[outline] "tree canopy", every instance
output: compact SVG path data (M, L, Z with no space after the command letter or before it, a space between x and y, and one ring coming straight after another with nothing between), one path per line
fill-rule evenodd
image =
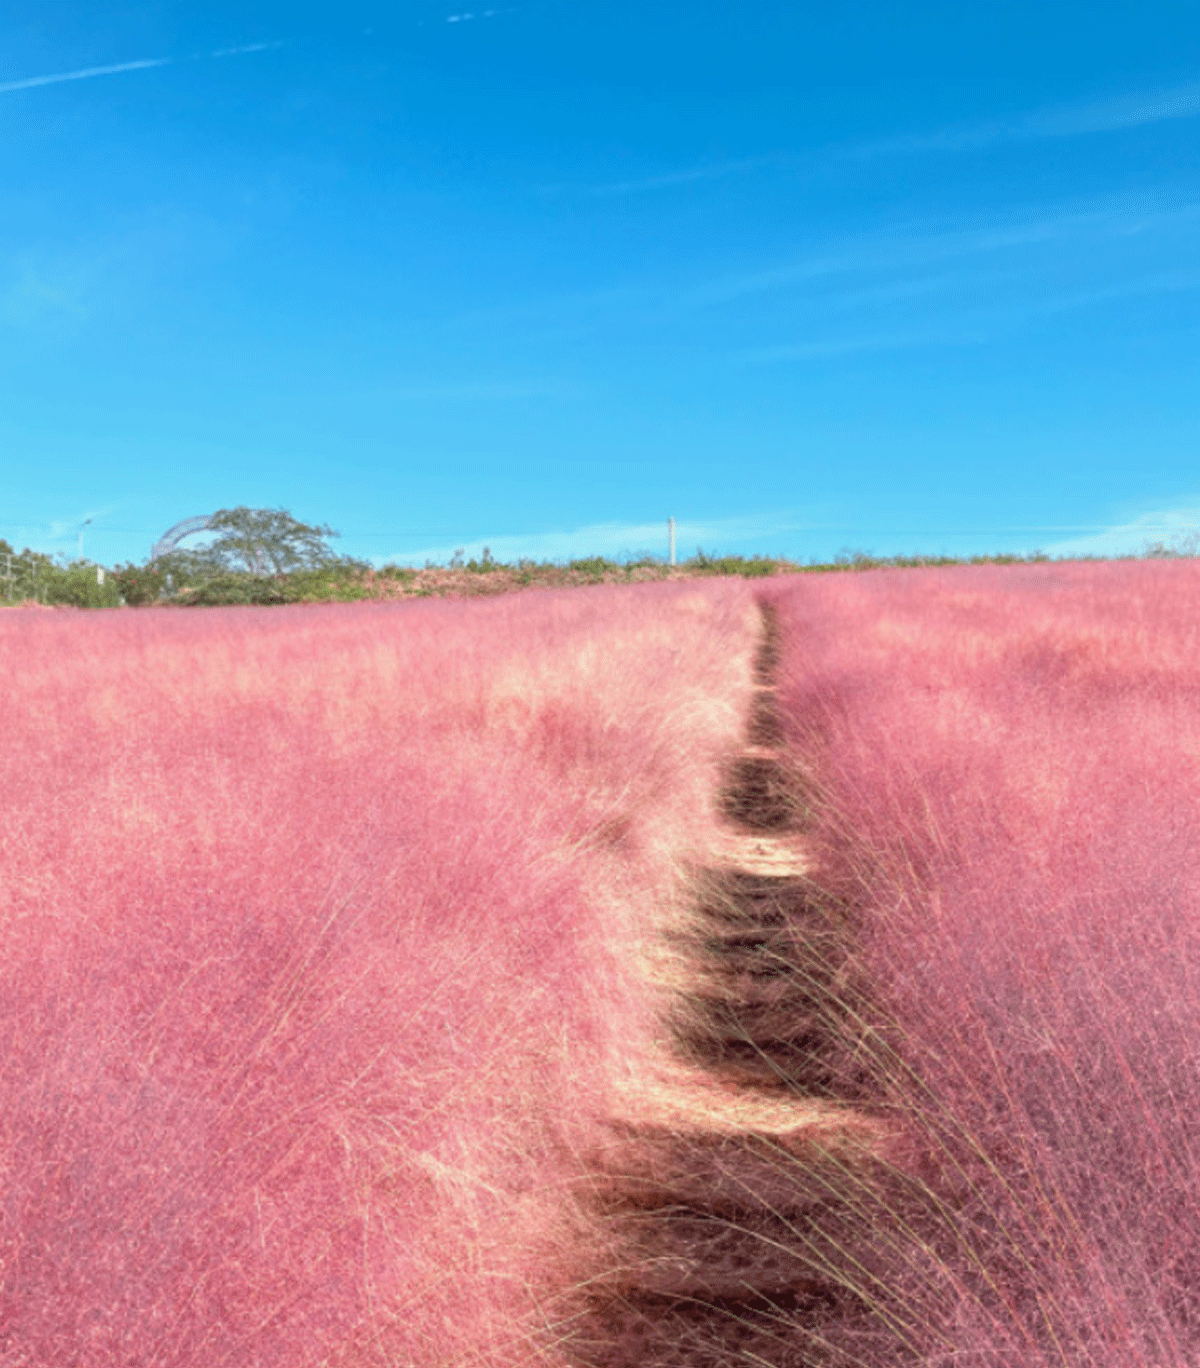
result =
M208 547L188 555L204 560L213 571L270 575L286 574L299 570L316 569L339 560L328 545L328 539L339 536L330 526L304 524L283 509L256 509L241 506L217 511L211 519L210 528L219 534Z

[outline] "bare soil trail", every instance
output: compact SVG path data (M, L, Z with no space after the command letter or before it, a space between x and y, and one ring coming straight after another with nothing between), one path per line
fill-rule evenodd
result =
M665 1073L656 1085L638 1090L590 1179L590 1217L608 1241L597 1257L601 1271L583 1284L569 1334L571 1357L586 1368L712 1368L722 1365L851 1365L867 1341L894 1340L902 1361L904 1336L886 1310L887 1215L899 1209L887 1129L870 1107L870 1088L854 1050L860 991L854 980L854 917L824 890L804 848L804 788L781 745L783 734L774 699L779 646L776 615L765 605L746 748L730 762L718 800L725 833L709 860L688 875L684 912L664 945L663 978L670 980Z

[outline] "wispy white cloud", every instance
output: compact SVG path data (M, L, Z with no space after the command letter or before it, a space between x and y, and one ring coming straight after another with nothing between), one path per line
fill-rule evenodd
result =
M170 57L142 59L120 63L82 68L71 71L36 76L0 83L0 95L42 87L181 64L181 59ZM195 55L191 60L217 59L267 51L286 46L281 40L235 46Z
M547 195L561 195L570 194L593 198L621 197L646 193L743 175L773 165L784 164L784 159L775 154L764 154L745 158L685 168L660 174L601 183L558 183L543 187L541 193Z
M866 142L845 149L846 153L858 157L980 150L1006 144L1106 133L1171 120L1194 117L1200 113L1200 81L1179 86L1126 94L1105 100L1069 103L1049 106L1001 119L961 123L924 133L905 134Z
M1115 284L1094 287L1047 297L1027 304L1023 312L1060 313L1110 302L1153 295L1192 293L1200 289L1200 270L1181 269L1172 271L1146 273Z
M1054 293L1037 293L1028 282L1008 299L972 304L955 304L952 309L935 311L933 318L917 315L911 323L891 331L855 331L827 323L828 334L746 351L739 358L747 364L829 359L864 354L935 348L958 348L983 346L1009 335L1015 326L1035 323L1037 319L1149 296L1200 292L1200 269L1145 273L1116 283ZM915 297L925 291L884 290L849 292L842 298L858 305L874 296L882 299Z
M1031 248L1089 240L1099 241L1134 237L1158 230L1184 229L1200 220L1200 203L1175 203L1168 207L1113 201L1071 206L1021 222L998 224L980 229L919 230L848 239L833 247L761 270L731 274L706 281L687 292L688 302L702 305L732 302L749 296L798 288L838 278L881 276L976 258L997 257ZM934 292L949 276L901 280L890 279L866 290L855 285L856 296ZM1162 272L1156 289L1161 289L1169 278ZM1112 288L1127 294L1130 287L1123 283Z
M983 229L913 232L845 240L833 251L825 251L759 271L733 274L708 281L691 293L692 302L717 304L751 295L798 286L836 276L925 267L945 261L1001 252L1062 239L1083 230L1100 230L1113 224L1115 205L1070 210L1020 223L993 226ZM1146 223L1145 212L1138 214L1138 223Z
M795 173L847 161L925 154L966 152L1010 144L1106 133L1200 115L1200 81L1169 87L1123 94L1106 99L1064 103L1016 113L1001 119L966 121L923 132L904 133L856 143L811 149L799 154L777 151L682 168L651 175L591 184L562 183L544 187L543 194L572 194L591 197L614 197L648 193L716 181L773 168Z
M862 354L915 350L929 348L959 348L985 345L991 338L983 329L971 331L949 329L941 332L932 330L888 333L873 333L816 339L750 350L742 354L741 360L750 365L762 365L777 362L832 359Z
M440 544L374 557L378 564L393 562L422 565L427 561L446 564L458 550L468 559L481 557L486 546L496 559L507 562L519 560L558 561L601 555L611 558L649 554L665 558L668 550L668 529L666 516L657 521L638 523L603 522L570 530L523 534L500 534L490 537L465 538L453 544ZM690 556L699 546L711 553L752 544L755 551L770 551L769 539L810 526L798 513L704 520L679 519L675 527L678 556Z
M453 322L473 330L515 320L555 341L608 329L628 335L635 321L643 338L710 312L729 311L719 355L733 366L937 347L975 347L1011 335L1020 328L1094 308L1200 289L1200 199L1188 199L1168 186L1159 192L1101 198L1007 208L996 222L912 221L871 232L813 241L790 257L707 276L676 271L603 289L560 293L462 313ZM453 385L443 397L459 398Z
M1048 553L1059 556L1089 555L1112 556L1141 553L1151 544L1176 545L1200 533L1200 504L1146 512L1110 527L1091 530L1084 535L1053 543L1045 547Z
M1107 100L1050 107L1015 125L1025 135L1035 137L1063 137L1113 131L1165 121L1193 117L1200 113L1200 82L1148 91Z
M605 289L556 294L462 314L454 322L473 329L518 319L554 340L610 328L628 334L635 320L643 337L710 312L727 311L726 340L719 355L733 366L929 348L980 346L1055 318L1153 297L1200 291L1200 202L1165 186L1160 192L1031 205L1024 211L1010 205L996 222L912 221L871 232L813 241L790 257L705 276L672 272Z

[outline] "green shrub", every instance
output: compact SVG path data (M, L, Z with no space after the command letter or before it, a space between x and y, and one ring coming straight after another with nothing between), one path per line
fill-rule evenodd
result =
M114 568L110 573L112 579L125 603L130 606L142 606L157 602L166 590L166 572L149 565L138 566L131 563L127 563Z
M699 548L696 557L689 562L685 562L685 567L705 575L735 575L752 578L770 576L781 566L782 562L776 559L764 556L746 557L739 555L719 557L710 557Z
M174 596L174 601L182 606L279 605L298 601L299 596L289 577L231 573L214 575L196 584L183 587Z
M337 562L330 565L286 574L265 575L237 572L212 574L181 586L171 597L171 601L181 606L277 606L291 603L340 602L360 600L370 596L363 569L356 563Z
M361 600L371 595L365 577L366 567L352 562L340 561L327 566L294 572L286 577L290 588L296 597L291 601L310 602L345 602Z
M48 604L90 608L115 607L119 605L121 594L118 586L97 566L84 560L63 564L52 564L46 578L45 594L42 601ZM100 574L104 574L104 583L99 582Z
M570 561L567 568L571 571L584 575L594 582L601 581L608 572L620 568L614 563L601 556L594 556Z

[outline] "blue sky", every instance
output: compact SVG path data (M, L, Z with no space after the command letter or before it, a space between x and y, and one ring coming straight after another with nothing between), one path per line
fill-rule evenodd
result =
M139 561L173 521L237 504L280 507L342 531L338 549L378 561L424 562L489 545L499 558L665 553L667 516L678 519L680 549L826 557L845 547L891 552L1126 551L1200 523L1200 6L1190 1L1009 0L1004 4L541 0L473 9L427 0L321 3L10 0L0 16L0 537L73 555L84 518L88 558Z

